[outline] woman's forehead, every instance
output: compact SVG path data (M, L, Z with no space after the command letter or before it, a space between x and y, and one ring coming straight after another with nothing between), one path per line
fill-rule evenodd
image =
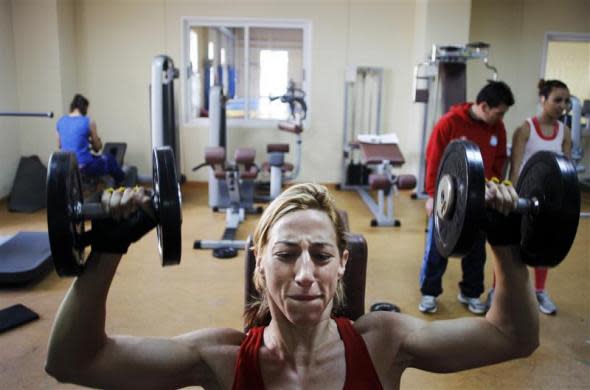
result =
M274 223L270 231L269 240L270 245L277 241L299 241L303 239L315 242L336 242L336 233L333 225L327 213L317 210L300 210L286 214Z
M560 88L555 88L551 91L550 95L555 95L555 96L559 95L564 96L569 96L569 91L567 88L563 88L559 87Z

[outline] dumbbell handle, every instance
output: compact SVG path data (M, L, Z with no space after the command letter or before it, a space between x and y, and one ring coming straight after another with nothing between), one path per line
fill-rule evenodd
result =
M515 209L513 212L518 214L525 215L532 214L536 215L539 211L539 200L535 197L529 199L527 198L518 198L517 204Z
M79 202L75 207L73 211L74 217L80 220L106 219L111 217L109 213L103 208L102 203L95 202L91 202L83 203ZM152 203L155 203L153 194L151 198Z

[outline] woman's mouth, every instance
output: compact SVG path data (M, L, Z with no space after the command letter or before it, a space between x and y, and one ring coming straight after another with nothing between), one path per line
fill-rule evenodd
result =
M321 295L301 294L296 294L294 295L289 295L288 297L293 300L300 301L312 301L316 299L320 299L321 297Z

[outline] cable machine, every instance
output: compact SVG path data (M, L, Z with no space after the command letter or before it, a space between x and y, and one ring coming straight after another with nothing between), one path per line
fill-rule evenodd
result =
M488 59L490 45L481 41L464 45L433 45L430 59L415 66L414 73L413 102L425 104L423 117L418 178L416 191L411 197L415 199L426 199L425 188L425 159L426 145L428 141L428 131L440 116L447 112L451 106L466 101L466 65L468 60L481 60L492 73L492 79L497 81L498 75L496 68L489 64Z

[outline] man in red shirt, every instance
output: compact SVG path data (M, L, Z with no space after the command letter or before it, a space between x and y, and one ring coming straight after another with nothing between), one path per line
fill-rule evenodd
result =
M433 237L433 201L439 164L446 147L452 140L459 139L468 140L478 145L482 154L486 178L501 177L507 157L506 144L506 131L502 120L504 115L515 102L509 86L502 82L491 81L477 93L476 103L465 103L453 106L435 125L428 143L426 155L426 172L425 189L429 196L425 206L429 220L426 247L420 274L420 286L422 297L419 310L425 313L434 313L437 309L436 297L442 293L442 277L447 267L448 259L443 257L438 253ZM483 232L476 241L472 250L461 262L463 274L462 280L459 284L460 292L457 299L467 306L472 313L481 314L486 313L487 305L478 299L484 290L484 267L486 258L485 247L485 236Z

